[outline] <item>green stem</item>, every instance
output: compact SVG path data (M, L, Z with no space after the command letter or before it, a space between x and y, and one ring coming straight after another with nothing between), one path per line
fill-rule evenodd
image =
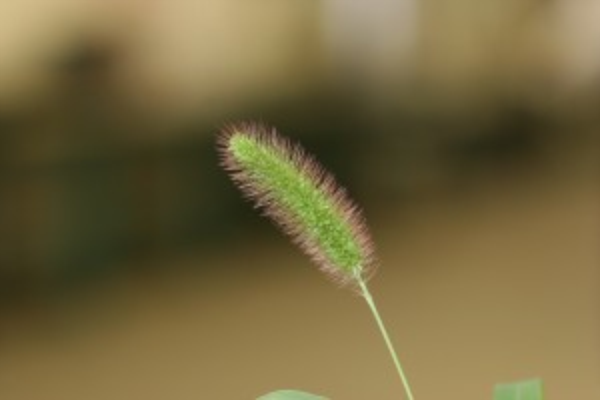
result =
M381 334L384 340L395 365L396 369L404 387L408 400L414 400L412 392L406 376L385 326L376 306L373 298L367 287L366 282L360 276L357 280L362 293L375 319Z

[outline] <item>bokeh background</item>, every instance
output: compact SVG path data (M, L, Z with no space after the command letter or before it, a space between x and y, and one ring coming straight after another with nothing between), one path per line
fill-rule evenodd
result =
M217 164L214 135L226 122L247 119L267 121L317 154L365 208L382 264L371 285L419 399L490 399L494 383L536 377L544 378L549 399L600 399L600 23L600 3L592 0L307 0L24 0L0 2L0 400L142 399L251 399L276 388L301 388L342 400L399 399L402 389L367 309L358 297L334 286L239 196Z

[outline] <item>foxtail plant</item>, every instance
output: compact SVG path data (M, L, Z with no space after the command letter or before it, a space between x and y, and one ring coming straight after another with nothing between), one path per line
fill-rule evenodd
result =
M351 288L361 294L373 315L394 363L408 400L415 400L398 357L367 285L368 280L376 266L374 247L361 211L348 197L345 189L338 185L332 175L299 145L278 134L274 128L254 123L242 123L225 126L218 138L218 148L221 158L221 164L244 194L250 200L279 226L329 277L342 286ZM278 391L259 398L264 400L319 399L324 398L295 391Z

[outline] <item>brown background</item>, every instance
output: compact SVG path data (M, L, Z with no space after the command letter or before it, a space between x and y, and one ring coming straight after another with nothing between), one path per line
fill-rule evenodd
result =
M273 123L319 156L365 208L382 264L370 284L409 376L417 399L489 399L495 383L538 377L544 379L548 399L600 399L600 118L600 63L596 56L598 7L590 2L377 0L355 8L338 1L114 1L28 0L0 5L0 400L142 399L251 399L276 388L299 388L341 400L400 399L403 391L367 308L359 297L330 283L310 262L244 203L217 166L213 138L225 121L251 118Z

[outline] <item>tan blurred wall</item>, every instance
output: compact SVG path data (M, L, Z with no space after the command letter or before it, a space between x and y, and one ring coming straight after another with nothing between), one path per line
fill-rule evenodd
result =
M546 2L537 0L480 2L473 0L450 1L408 0L397 2L382 0L345 7L343 2L332 0L302 2L263 0L250 3L238 0L210 1L123 1L27 0L18 2L4 2L0 8L0 106L5 109L18 107L57 90L51 65L80 40L99 40L116 49L119 59L112 80L115 98L131 116L176 121L200 114L210 119L234 108L283 96L292 96L318 84L323 79L351 79L345 84L369 87L375 97L390 92L390 82L419 82L420 89L437 94L450 105L463 97L472 103L498 93L520 96L531 102L545 102L549 92L559 95L566 90L589 92L589 85L597 79L600 65L591 46L600 35L593 18L600 12L593 2L579 1ZM391 94L402 97L402 85Z
M266 0L248 2L236 0L214 1L95 1L82 2L69 0L29 1L22 2L4 2L0 7L0 106L5 109L18 108L47 97L59 90L55 68L74 46L98 42L116 52L116 68L109 83L113 86L115 99L134 116L141 115L145 118L183 119L198 118L197 114L215 117L232 108L271 98L275 86L280 96L302 89L319 61L315 48L316 2L301 2Z

